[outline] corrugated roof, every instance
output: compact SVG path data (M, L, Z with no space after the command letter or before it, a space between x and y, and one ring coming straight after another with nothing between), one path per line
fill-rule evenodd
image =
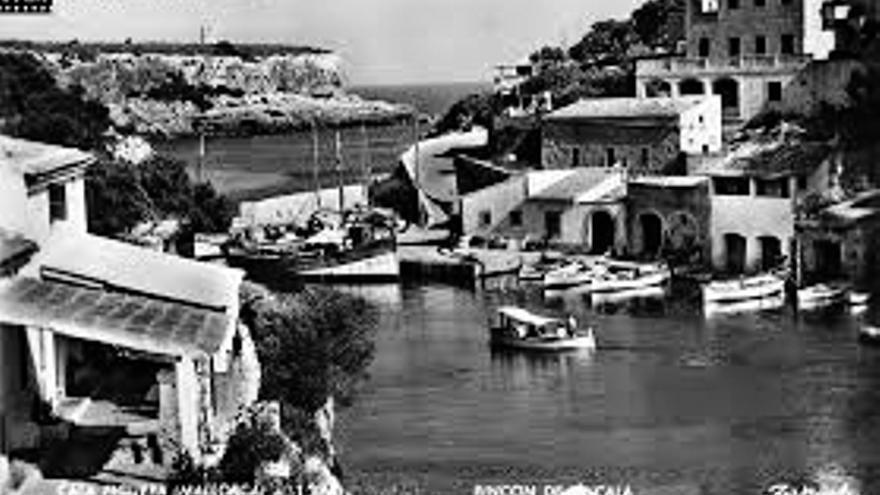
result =
M86 234L53 236L44 248L45 252L40 261L41 268L47 277L54 274L66 277L75 277L105 286L208 308L222 310L237 301L239 287L244 274L241 270L204 263L108 239Z
M157 300L146 297L129 295L28 278L16 278L0 286L0 319L10 323L51 328L58 333L76 338L120 346L139 351L175 356L205 353L214 354L221 348L227 336L228 319L225 313L194 308L190 306Z
M595 168L574 169L571 174L538 191L530 196L528 200L544 200L573 201L578 197L603 183L607 179L616 172L607 169Z
M4 166L8 164L17 167L20 172L26 175L43 175L73 165L87 163L93 159L93 155L77 149L42 143L16 138L0 134L0 161Z
M582 99L574 103L549 114L545 119L552 120L566 119L619 118L676 117L685 111L705 101L705 95L693 96L646 98L626 97Z

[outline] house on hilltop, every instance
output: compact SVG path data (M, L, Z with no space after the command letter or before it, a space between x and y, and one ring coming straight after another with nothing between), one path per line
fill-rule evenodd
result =
M81 151L0 136L0 454L35 449L57 452L73 432L121 430L132 442L147 441L158 463L170 463L177 451L185 451L197 462L205 462L220 452L238 409L256 400L260 371L247 328L239 322L239 289L244 274L237 270L202 263L87 234L84 175L94 158ZM58 462L80 462L76 458Z

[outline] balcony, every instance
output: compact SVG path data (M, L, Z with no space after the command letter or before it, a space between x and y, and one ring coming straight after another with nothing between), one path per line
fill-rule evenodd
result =
M658 59L643 59L637 61L636 71L638 77L680 77L719 74L727 74L733 72L758 73L780 71L786 71L799 68L811 60L810 55L749 55L745 56L726 58L687 58L683 57Z

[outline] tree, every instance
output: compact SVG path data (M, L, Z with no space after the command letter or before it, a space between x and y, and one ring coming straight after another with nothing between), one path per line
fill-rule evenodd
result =
M88 170L86 180L86 194L89 213L89 231L99 235L114 236L126 232L141 221L174 218L188 220L192 230L198 232L223 232L227 230L234 214L232 205L227 198L217 193L210 183L193 183L187 172L185 162L162 155L157 155L138 165L119 163L106 159L100 160Z
M83 149L99 149L104 142L104 134L110 127L109 111L98 102L84 100L82 89L76 86L66 89L58 87L53 77L37 59L26 53L7 52L0 54L0 123L0 131L16 136L37 141Z
M250 328L262 367L261 400L278 400L282 409L282 427L287 434L306 449L322 453L326 450L312 420L314 413L322 407L331 396L345 405L352 400L358 383L366 376L366 370L374 355L374 335L378 318L377 308L364 299L325 288L310 288L298 293L274 295L262 286L247 283L242 286L241 303L241 320Z

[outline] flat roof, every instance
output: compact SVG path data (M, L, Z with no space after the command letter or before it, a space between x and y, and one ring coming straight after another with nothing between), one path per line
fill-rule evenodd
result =
M194 308L190 306L143 297L30 278L14 278L0 285L0 320L13 324L46 327L66 336L125 347L130 349L163 355L179 356L217 353L228 336L228 317L222 312Z
M695 187L701 184L708 182L708 177L700 176L646 176L630 179L629 184L654 186L658 187L681 188L688 188Z
M48 174L73 165L86 165L94 159L93 155L75 148L66 147L48 144L12 137L5 135L0 135L0 160L17 168L24 175L39 175Z
M706 95L696 95L692 96L646 98L628 97L598 98L582 99L572 104L550 113L545 119L556 120L600 118L608 119L613 118L677 117L685 111L706 101Z
M106 287L189 304L215 310L223 310L237 300L239 287L245 273L241 270L200 262L118 241L87 234L67 234L53 236L44 248L45 253L40 260L41 269L47 277L52 275L77 278Z
M519 307L513 306L502 306L497 309L498 313L515 320L537 326L543 326L548 324L561 322L561 320L556 318L552 318L534 314L529 311Z

